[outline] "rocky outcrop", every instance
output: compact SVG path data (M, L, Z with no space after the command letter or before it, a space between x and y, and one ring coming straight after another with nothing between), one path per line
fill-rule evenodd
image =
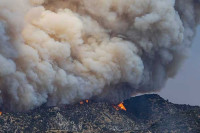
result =
M0 117L0 132L88 132L138 132L151 133L149 132L158 133L163 132L192 133L196 133L200 132L200 107L191 106L187 105L181 105L173 104L163 99L157 95L152 94L150 95L146 95L140 96L124 101L124 104L127 110L126 111L122 110L117 111L117 110L113 108L113 105L107 103L101 102L97 102L89 101L89 103L71 105L67 105L58 107L46 107L45 105L31 111L27 112L4 112Z

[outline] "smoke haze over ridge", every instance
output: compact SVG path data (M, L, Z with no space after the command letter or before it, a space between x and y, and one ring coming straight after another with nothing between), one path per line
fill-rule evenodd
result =
M14 0L0 0L0 105L11 110L27 110L32 109L46 103L49 105L70 104L85 99L94 98L100 100L104 100L116 103L138 93L146 93L160 90L163 86L168 78L175 76L182 61L186 56L187 50L190 46L200 17L199 0L96 0Z

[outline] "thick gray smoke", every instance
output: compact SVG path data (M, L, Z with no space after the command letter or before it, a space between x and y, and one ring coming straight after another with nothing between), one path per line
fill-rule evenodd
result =
M185 57L187 48L191 45L192 39L195 34L195 29L199 21L200 15L199 0L97 0L0 0L0 106L12 110L27 110L32 109L46 103L49 105L70 104L85 99L106 100L112 102L118 102L122 100L138 93L146 93L160 90L163 86L167 79L175 75L182 61Z

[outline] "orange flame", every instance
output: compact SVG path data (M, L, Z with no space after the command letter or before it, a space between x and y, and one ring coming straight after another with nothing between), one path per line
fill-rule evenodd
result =
M84 100L86 101L81 101L79 102L81 105L85 103L89 103L89 100Z
M0 117L2 114L2 112L0 112Z
M126 109L123 103L123 102L117 105L118 106L113 106L117 111L121 109L122 110L126 111Z
M123 102L119 104L118 103L118 107L122 110L126 111L126 109L123 103Z

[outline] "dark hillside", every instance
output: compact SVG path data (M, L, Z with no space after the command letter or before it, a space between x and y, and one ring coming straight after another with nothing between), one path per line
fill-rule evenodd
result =
M106 103L98 103L89 101L89 103L70 105L58 107L49 107L43 106L34 110L24 113L14 113L4 112L0 117L0 132L62 132L104 132L145 132L159 133L163 132L188 133L196 133L200 132L200 107L191 106L187 105L179 105L171 103L165 100L159 96L154 94L149 95L145 95L132 98L124 101L124 105L128 111L120 110L118 111L113 108L113 105Z

